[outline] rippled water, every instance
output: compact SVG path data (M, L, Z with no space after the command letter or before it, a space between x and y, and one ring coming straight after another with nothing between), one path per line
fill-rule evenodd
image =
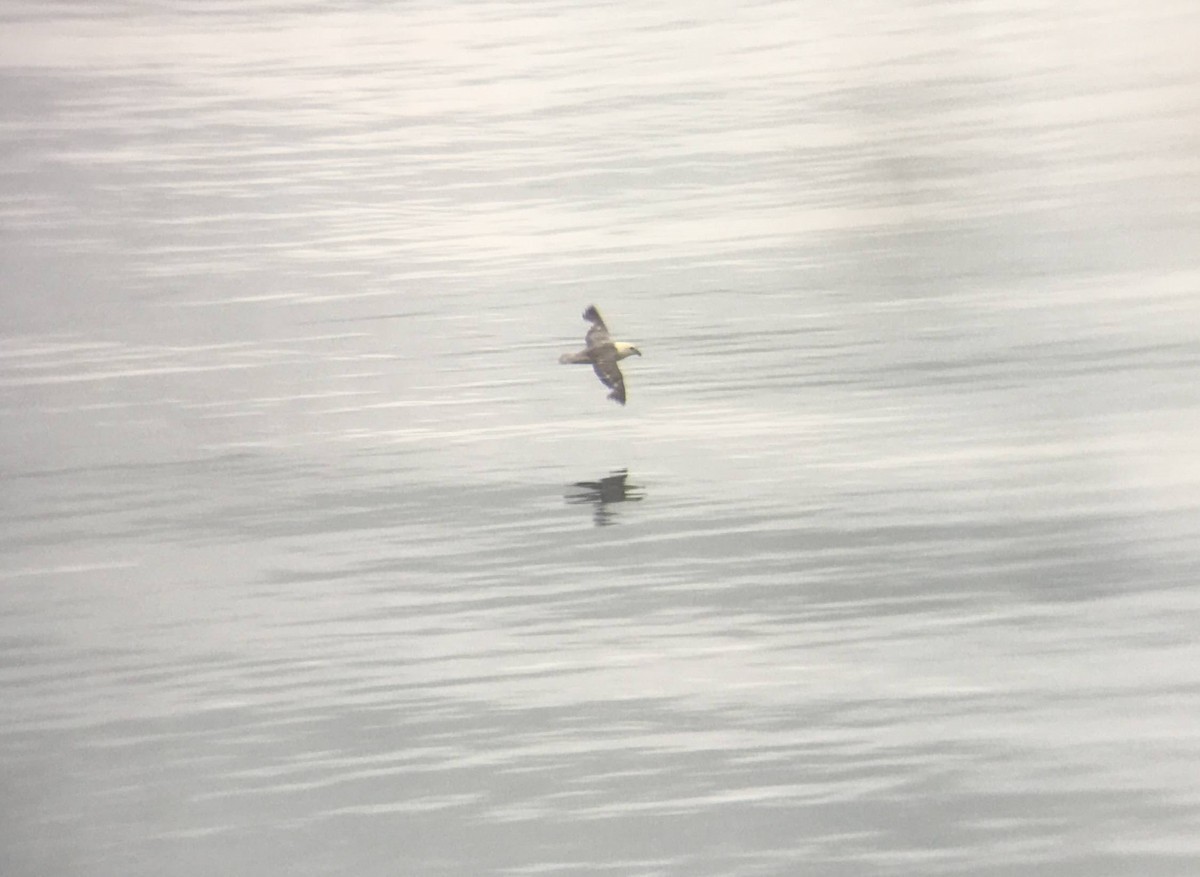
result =
M1200 68L1195 4L1043 3L463 4L124 3L9 3L2 14L0 437L4 552L0 562L0 859L6 874L1189 874L1200 868L1200 549L1200 397ZM580 347L588 302L646 356L624 362L630 404L615 407L588 369L559 367L557 354Z

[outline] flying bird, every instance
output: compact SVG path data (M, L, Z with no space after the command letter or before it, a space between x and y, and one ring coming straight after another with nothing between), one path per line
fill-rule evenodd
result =
M603 320L594 305L589 305L582 318L592 324L585 337L586 348L574 354L563 354L558 361L562 364L590 364L601 382L611 390L608 397L623 405L627 402L623 376L617 364L619 360L635 354L641 356L640 351L632 344L613 340Z

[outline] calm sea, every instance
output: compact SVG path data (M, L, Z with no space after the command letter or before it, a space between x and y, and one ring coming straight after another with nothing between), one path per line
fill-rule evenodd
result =
M1192 875L1200 872L1200 128L1200 6L1189 0L610 3L12 0L0 14L0 872L15 877L166 875ZM588 368L558 366L558 354L581 347L588 303L645 356L624 361L629 405L615 406Z

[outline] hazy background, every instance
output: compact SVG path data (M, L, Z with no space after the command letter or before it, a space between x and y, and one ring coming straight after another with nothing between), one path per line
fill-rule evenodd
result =
M1200 6L1192 2L520 3L14 2L0 10L0 863L4 875L780 874L1193 875L1200 869L1200 461ZM589 370L556 364L581 343L591 302L645 356L624 362L630 404L616 407Z

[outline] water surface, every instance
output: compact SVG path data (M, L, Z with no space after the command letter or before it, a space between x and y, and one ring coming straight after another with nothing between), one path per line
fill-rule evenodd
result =
M1194 874L1200 858L1200 662L1198 405L1200 112L1193 5L997 3L517 4L221 3L165 9L108 0L5 7L0 182L0 501L5 547L0 564L0 845L4 874ZM589 302L646 355L624 363L630 404L615 407L588 369L558 367L557 354L579 347Z

